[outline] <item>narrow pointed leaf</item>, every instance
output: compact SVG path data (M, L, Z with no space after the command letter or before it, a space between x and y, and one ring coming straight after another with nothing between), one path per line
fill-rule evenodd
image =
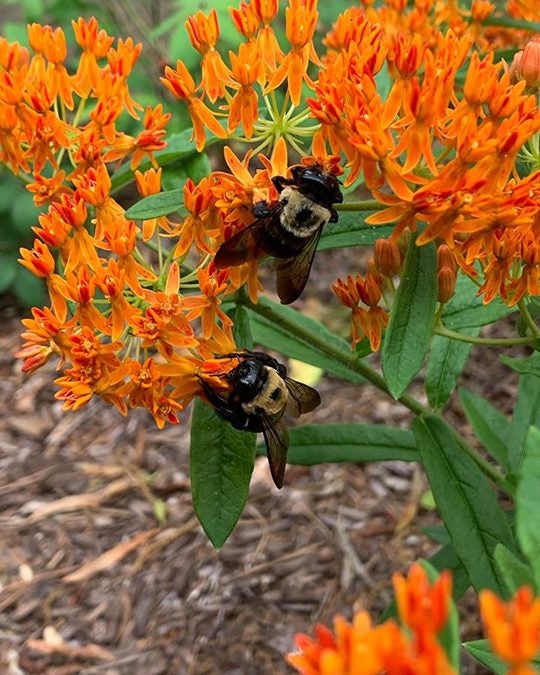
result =
M538 507L538 500L540 493L540 429L531 426L526 439L524 453L518 474L518 483L516 499L516 525L517 537L521 548L532 566L537 592L540 588L540 511Z
M508 438L508 464L511 471L518 472L520 466L523 459L526 438L529 431L530 426L540 427L540 381L536 376L527 374L520 377L517 401L513 413L511 427Z
M478 661L496 675L505 675L509 667L492 652L489 641L485 639L482 639L463 643L463 646L466 651Z
M513 358L505 356L504 355L500 357L501 361L520 374L528 374L536 377L540 377L540 354L534 354L526 358Z
M290 441L288 463L308 466L322 463L351 461L357 463L386 460L420 461L413 434L408 430L378 425L339 423L303 425L289 429Z
M432 342L426 371L425 384L426 391L430 405L437 410L441 409L446 403L454 390L468 357L473 344L450 339L436 334ZM478 335L480 328L474 327L467 332L472 335Z
M469 422L472 426L479 440L498 463L508 469L508 443L511 436L511 428L509 419L495 408L484 398L464 388L460 388L459 393L460 401Z
M252 351L253 348L253 338L251 328L250 318L247 309L240 305L236 305L231 315L234 321L233 332L234 339L238 348Z
M248 496L250 478L253 470L255 454L255 434L236 430L227 422L219 417L211 407L198 399L194 406L191 431L190 468L193 504L197 516L204 530L215 547L220 548L231 533L242 512Z
M145 220L162 216L178 211L183 206L184 198L183 189L176 189L168 191L150 195L142 199L127 209L124 215L128 218L138 220Z
M494 560L494 550L497 543L502 543L510 549L514 548L511 531L506 518L498 503L495 492L476 464L466 453L451 430L444 421L433 416L424 416L413 421L413 430L434 497L457 555L463 564L475 589L490 588L502 596L507 595L504 580Z
M340 211L337 223L329 223L325 226L318 244L317 250L322 251L337 248L357 246L366 246L373 245L377 238L387 238L392 232L395 226L384 226L370 225L365 222L365 218L373 213L369 211L352 212L348 211Z
M437 267L436 248L433 242L423 246L416 246L415 237L411 236L400 285L392 309L388 327L382 344L382 370L391 395L397 399L403 394L414 377L422 366L431 339L437 302Z
M534 588L534 581L533 574L531 567L518 558L515 554L502 544L496 544L494 555L495 561L504 579L509 591L513 595L520 586L527 585Z

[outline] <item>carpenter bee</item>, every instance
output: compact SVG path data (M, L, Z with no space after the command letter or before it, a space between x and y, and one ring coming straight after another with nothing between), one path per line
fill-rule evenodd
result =
M276 257L276 289L282 304L290 304L298 298L306 285L316 248L324 226L329 222L337 222L338 214L332 205L343 201L338 179L332 174L323 170L319 163L308 166L296 166L291 169L292 179L281 176L272 177L272 181L279 194L278 201L269 203L259 201L253 208L255 221L221 245L216 254L214 261L217 268L235 266L266 255Z
M276 486L280 489L283 484L289 440L287 427L282 418L286 412L295 417L311 411L319 405L321 400L317 391L309 386L287 377L286 367L265 353L245 351L226 355L224 357L236 357L239 363L224 376L229 386L229 391L225 394L219 393L199 375L199 381L206 399L214 408L218 415L227 421L236 429L263 433L265 441L271 474Z

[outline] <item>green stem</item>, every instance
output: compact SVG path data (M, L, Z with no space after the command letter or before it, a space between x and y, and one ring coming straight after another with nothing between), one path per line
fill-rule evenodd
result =
M235 296L236 303L247 307L253 311L285 329L289 333L297 336L303 341L316 347L360 375L383 392L391 396L384 380L380 374L357 357L354 353L342 350L324 339L274 311L271 307L252 303L244 290L240 289ZM512 493L502 474L486 460L455 431L449 424L449 428L455 434L464 450L484 473L508 494ZM428 414L438 416L446 425L447 423L440 414L421 404L417 399L410 395L406 394L396 399L416 415Z
M448 329L443 326L439 326L433 331L438 335L459 341L468 343L491 346L511 347L515 345L528 344L534 342L535 338L530 336L519 338L483 338L464 334Z
M382 210L388 207L383 204L375 200L361 200L359 201L351 201L339 204L335 204L334 207L337 211L375 211Z
M518 302L518 306L523 318L527 325L532 336L537 339L540 338L540 330L535 322L528 309L527 304L523 298Z

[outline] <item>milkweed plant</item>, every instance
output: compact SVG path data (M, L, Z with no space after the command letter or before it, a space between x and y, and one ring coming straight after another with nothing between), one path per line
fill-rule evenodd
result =
M232 22L240 37L236 50L220 51L218 14L198 11L186 21L187 36L200 56L200 69L192 73L181 60L163 68L163 100L145 108L133 98L129 82L142 48L129 37L112 37L92 18L72 21L75 51L69 50L63 28L29 24L27 46L0 38L0 162L26 185L40 211L32 249L21 249L20 263L43 281L50 301L26 317L18 357L28 375L52 361L57 367L56 396L66 411L79 410L97 396L126 416L135 407L146 408L159 428L179 422L179 413L192 403L190 466L194 508L205 532L217 548L225 542L245 506L256 453L256 434L236 429L207 403L208 386L227 397L239 352L254 349L301 360L356 386L375 387L414 413L411 428L347 423L300 424L289 429L289 464L398 459L422 464L442 522L435 539L442 546L432 559L414 564L407 577L393 576L397 603L384 622L375 625L363 610L350 623L338 616L333 627L308 627L287 659L300 673L458 673L459 633L454 603L471 585L478 593L487 639L466 643L463 648L495 673L532 674L540 646L540 372L540 8L537 0L474 1L394 0L351 2L322 35L316 0L250 0L232 8L219 22ZM257 255L234 267L217 267L213 259L221 244L253 224L261 204L270 212L280 200L273 177L288 177L297 165L317 168L338 178L344 198L320 234L318 251L350 247L365 253L332 284L333 300L350 311L350 342L298 307L279 304L258 273L272 261ZM493 355L520 376L511 418L478 394L459 388L459 402L476 439L464 438L445 417L445 408L473 347L524 347L523 358ZM170 135L162 101L173 98L173 109L188 111L192 128ZM172 165L182 167L174 189L162 190L162 174ZM482 329L506 318L507 337L482 337ZM425 395L418 399L408 391L413 378L422 381Z

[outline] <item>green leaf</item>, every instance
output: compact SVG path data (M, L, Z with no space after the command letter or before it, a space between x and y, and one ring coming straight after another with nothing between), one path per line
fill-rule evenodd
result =
M500 357L501 361L520 374L528 374L536 377L540 377L540 354L533 354L526 358L513 358L502 355Z
M32 195L20 184L12 191L10 191L11 199L11 206L9 218L15 230L18 234L20 244L28 240L33 241L35 236L30 227L37 225L39 216L42 210L34 205L33 199Z
M490 588L503 597L506 593L504 581L494 561L494 548L499 542L513 549L512 535L507 519L499 506L496 495L486 478L473 460L468 456L451 429L438 417L427 415L414 420L413 429L425 469L438 507L457 555L463 564L475 589Z
M13 289L17 298L23 305L28 307L37 306L43 306L46 301L46 294L45 285L42 279L35 276L22 266L18 265L15 273L15 277L13 283Z
M251 329L250 318L247 309L240 305L236 305L231 315L234 321L233 332L234 339L237 346L242 349L253 350L253 338Z
M527 375L521 375L519 384L517 401L513 413L512 421L508 439L508 463L511 471L515 473L518 471L523 457L525 442L530 426L540 427L540 384L537 376Z
M433 339L426 369L425 384L426 391L430 405L437 410L441 409L447 402L455 387L467 360L473 343L466 343L436 335ZM468 330L469 334L478 335L480 328L475 327Z
M500 570L510 594L514 594L520 586L527 585L534 589L534 580L532 571L529 565L520 560L517 556L504 545L499 543L495 546L494 557L497 566Z
M511 436L511 425L507 417L496 409L483 397L464 388L460 388L459 393L460 401L466 416L480 442L501 466L508 468L508 443Z
M462 645L469 654L497 675L505 675L508 671L508 664L504 663L501 659L492 652L488 639L482 639L473 641L466 642ZM535 668L536 671L540 671L540 659L533 659L531 663Z
M379 238L385 238L389 237L395 226L374 226L365 223L365 218L373 213L372 211L362 211L358 212L348 211L340 211L338 222L334 223L328 223L323 230L318 246L319 251L327 250L337 248L372 245Z
M260 297L257 306L257 310L248 307L254 342L263 346L280 352L286 356L317 366L349 382L358 383L363 383L365 378L351 370L350 366L316 345L308 338L299 337L294 330L296 326L302 331L307 331L322 339L325 343L352 355L349 344L342 338L328 330L321 322L306 316L289 306L282 305L264 297ZM265 316L268 311L272 312Z
M145 220L162 216L175 212L183 207L184 199L183 189L180 188L147 196L131 206L126 210L124 215L129 219L140 220Z
M220 548L231 533L241 514L248 496L250 479L253 470L255 453L255 434L234 429L229 423L219 417L211 407L198 399L194 406L191 431L190 468L193 504L197 516L204 530L215 547Z
M478 288L470 278L460 272L456 285L456 290L449 302L445 304L442 314L442 323L448 328L454 330L475 326L481 326L493 323L517 310L506 306L498 297L488 304L484 306L482 297L478 296Z
M464 649L479 662L488 668L497 675L505 675L509 667L493 653L489 645L489 641L485 639L482 639L463 643Z
M382 369L390 394L397 400L404 392L421 367L431 339L437 300L437 261L435 244L432 242L424 246L416 246L416 236L411 236L401 280L392 309L388 327L383 340L382 349Z
M420 461L413 434L409 430L378 425L346 423L330 423L326 424L315 424L293 427L289 429L290 442L287 463L306 466L332 462L354 462L359 463L390 460Z
M18 269L18 263L15 255L0 254L0 294L5 291L14 283Z
M536 585L536 590L540 589L540 511L538 507L538 500L540 493L540 429L531 426L526 438L523 457L518 474L518 482L516 498L516 528L517 538L521 549L531 564Z
M170 137L167 142L167 147L154 153L154 156L159 166L165 166L180 159L184 159L192 155L200 154L196 150L194 142L191 138L192 134L192 127ZM134 180L134 173L130 168L129 163L120 168L111 178L112 190L117 190ZM152 165L149 159L145 158L140 164L138 168L139 171L144 171L151 167ZM207 139L205 148L207 148L219 139L210 135Z
M459 671L459 653L460 649L459 626L458 615L455 603L451 598L449 605L448 618L446 623L438 636L438 640L446 653L449 661L456 673ZM428 561L420 558L419 562L426 572L430 583L434 585L441 572Z
M455 601L459 600L465 593L469 587L471 582L465 568L457 556L451 543L445 545L429 558L429 562L440 571L447 569L451 572L453 581L452 586L452 596Z

